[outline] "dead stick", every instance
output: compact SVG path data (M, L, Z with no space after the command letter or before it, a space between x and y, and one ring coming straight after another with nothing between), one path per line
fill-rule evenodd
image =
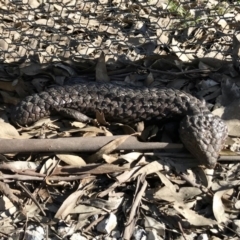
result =
M4 153L31 152L93 152L97 151L105 145L111 141L122 136L101 136L97 137L77 137L50 139L0 139L0 153ZM158 150L162 149L167 150L177 150L179 151L183 149L183 145L179 144L156 142L142 142L138 141L136 137L130 136L126 141L117 147L116 150L133 150L137 151L142 150ZM154 153L154 155L165 157L190 158L193 156L189 154L179 153L172 153ZM219 161L240 161L240 156L221 156ZM147 155L151 155L153 153L146 153Z
M98 137L75 137L51 139L0 139L0 153L5 153L28 152L93 152L97 151L105 145L111 141L122 136L100 136ZM126 141L117 147L116 150L141 150L164 149L180 150L184 147L182 144L178 144L155 142L142 142L138 141L136 137L130 136Z

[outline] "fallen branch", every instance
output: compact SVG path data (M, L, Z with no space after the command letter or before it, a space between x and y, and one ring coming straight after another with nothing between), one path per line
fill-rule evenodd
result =
M110 136L88 137L72 137L68 138L46 139L0 139L0 153L4 154L9 153L15 153L22 152L20 153L39 152L56 152L60 153L69 152L95 152L97 151L110 142L122 136ZM133 150L137 151L158 150L165 150L180 151L184 148L182 144L178 144L158 142L140 142L137 138L133 136L129 136L123 143L116 147L116 150ZM182 153L176 152L165 152L161 153L145 153L145 155L157 155L161 157L186 158L193 158L191 154ZM220 156L219 161L225 161L223 162L234 161L240 161L240 156L236 155L234 156L230 155L228 156Z
M110 136L88 137L75 137L51 139L0 139L0 153L4 153L31 152L93 152L97 151L108 143L122 136ZM130 136L123 143L116 147L116 150L143 150L164 149L180 150L184 147L182 144L178 144L155 142L142 142L138 141L136 137Z

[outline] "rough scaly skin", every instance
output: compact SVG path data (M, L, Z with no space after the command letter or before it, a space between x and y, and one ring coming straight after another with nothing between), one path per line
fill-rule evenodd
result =
M227 128L224 122L218 117L213 115L207 108L205 103L196 98L191 95L179 90L167 88L155 88L123 86L110 83L86 82L51 88L44 92L30 96L21 101L12 111L11 117L13 124L25 125L29 125L43 117L51 114L56 107L69 108L75 109L90 117L94 117L96 109L102 111L107 121L127 123L132 123L140 121L155 120L178 117L181 120L179 129L180 137L186 148L203 164L214 167L217 161L220 152L223 147L227 134Z

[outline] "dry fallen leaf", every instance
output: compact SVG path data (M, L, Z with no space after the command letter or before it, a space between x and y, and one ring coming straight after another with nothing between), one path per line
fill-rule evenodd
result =
M130 135L125 135L123 136L118 138L110 142L100 149L99 151L92 155L88 157L87 162L89 163L96 162L102 158L103 154L107 154L110 153L116 149L116 147L117 147L123 143L129 136Z
M217 224L216 221L209 219L211 218L206 218L198 214L194 211L189 209L182 203L174 202L173 206L175 210L179 212L191 225L196 226L211 226Z
M194 59L193 55L191 54L193 53L187 53L187 51L184 52L186 53L183 53L180 47L181 44L173 38L172 41L172 48L173 50L179 58L181 60L184 62L189 62L189 61Z
M69 214L70 214L72 210L73 210L76 205L78 199L83 195L83 191L81 190L79 190L75 192L68 196L62 204L61 206L56 213L54 217L56 218L63 219Z
M97 231L107 234L108 234L116 227L117 223L117 218L115 214L111 213L110 212L109 216L102 221L97 225Z
M144 154L137 152L130 152L132 153L128 153L120 156L120 158L125 160L130 163L132 163L132 162L137 160L137 159Z
M15 105L19 102L19 99L15 97L13 97L6 92L4 91L0 91L1 97L3 98L3 102L6 103L10 104Z
M74 166L85 166L86 164L86 162L80 157L76 155L72 154L56 154L57 157L64 162L69 165Z
M0 138L5 138L10 139L15 138L19 138L19 134L15 127L14 127L10 124L6 122L5 123L3 119L0 119Z
M224 205L222 201L222 196L230 189L225 189L223 190L218 191L214 194L213 201L213 212L216 219L218 223L224 223L228 220L226 216L225 211Z
M154 228L160 236L164 238L166 233L165 234L166 228L165 224L151 217L147 216L146 215L144 222L145 227L147 231L152 231Z
M136 177L142 174L148 175L149 174L157 172L163 170L164 168L162 164L156 161L154 161L146 165L141 168L133 175L131 179L136 179Z
M104 52L102 52L98 60L98 62L96 68L96 81L101 81L105 82L110 81L110 79L107 73L107 70L105 60L105 56Z

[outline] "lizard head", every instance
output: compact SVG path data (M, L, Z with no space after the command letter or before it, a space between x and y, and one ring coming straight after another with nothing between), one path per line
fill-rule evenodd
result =
M210 113L201 113L193 115L188 115L181 121L179 129L180 137L184 145L192 154L192 155L196 157L200 164L203 164L210 168L214 168L216 164L219 157L219 154L223 147L228 134L228 130L226 125L222 119Z

